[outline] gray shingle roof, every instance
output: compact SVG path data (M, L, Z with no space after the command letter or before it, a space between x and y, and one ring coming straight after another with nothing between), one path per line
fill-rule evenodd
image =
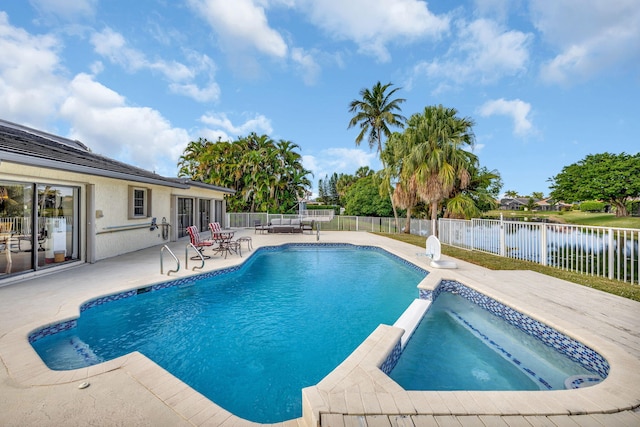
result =
M187 188L195 186L231 193L235 191L230 189L191 181L187 179L172 178L164 177L149 171L93 153L82 143L15 124L0 119L0 159L27 165L44 167L73 172L166 186L178 188Z

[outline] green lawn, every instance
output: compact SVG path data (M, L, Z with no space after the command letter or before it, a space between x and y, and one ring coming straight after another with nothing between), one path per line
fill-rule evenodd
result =
M582 225L610 227L629 228L640 229L640 217L616 217L615 214L605 213L590 213L578 211L560 212L555 211L551 212L511 211L502 211L494 210L485 214L485 217L495 218L499 218L501 213L505 217L527 218L533 220L537 218L546 218L553 222Z
M465 250L442 244L442 253L449 256L494 270L530 270L575 283L634 300L640 302L640 286L629 284L600 277L577 273L540 265L536 263L511 259L481 252ZM382 236L412 244L422 249L425 247L425 238L420 236L405 234L374 233Z

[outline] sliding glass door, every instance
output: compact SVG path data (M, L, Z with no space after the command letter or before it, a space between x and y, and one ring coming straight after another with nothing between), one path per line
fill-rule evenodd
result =
M194 200L191 198L185 198L179 197L177 200L177 210L178 232L178 238L183 237L187 235L186 228L194 224L193 220L194 216Z
M48 267L79 258L79 187L49 185L21 182L0 181L0 279L6 276Z

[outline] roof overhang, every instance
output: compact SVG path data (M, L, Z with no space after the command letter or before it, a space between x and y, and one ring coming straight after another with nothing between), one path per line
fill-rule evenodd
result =
M151 177L139 176L80 165L35 157L5 152L0 152L0 161L6 161L30 166L41 167L58 170L117 179L176 188L187 189L191 186L187 184L176 180L169 179L159 176L157 180Z

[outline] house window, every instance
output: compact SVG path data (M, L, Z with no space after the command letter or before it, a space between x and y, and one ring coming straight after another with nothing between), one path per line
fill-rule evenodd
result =
M151 190L147 188L137 187L129 187L129 219L141 218L151 217Z

